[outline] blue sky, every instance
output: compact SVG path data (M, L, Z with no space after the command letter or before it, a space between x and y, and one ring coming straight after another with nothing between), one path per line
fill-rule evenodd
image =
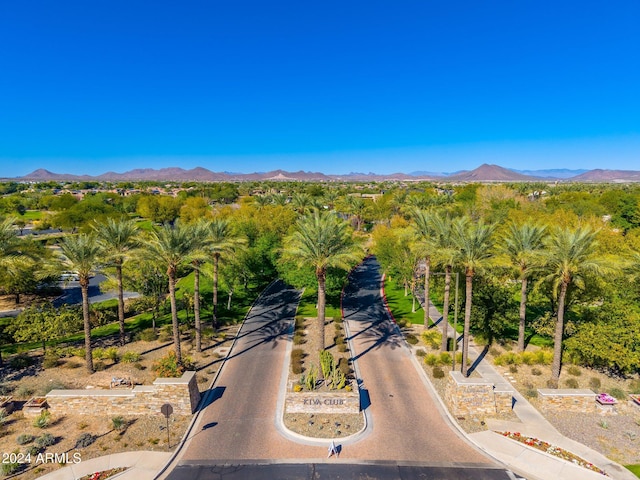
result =
M485 162L518 169L567 168L640 168L640 1L599 2L467 1L268 1L78 1L22 0L0 4L0 177L20 176L40 167L59 172L95 174L148 167L201 166L217 171L250 172L276 169L321 171L326 173L446 171L474 168Z

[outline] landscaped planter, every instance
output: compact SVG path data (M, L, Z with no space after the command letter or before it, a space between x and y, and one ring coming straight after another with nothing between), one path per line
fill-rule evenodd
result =
M12 412L14 408L13 399L12 401L13 396L0 396L0 410L3 410L8 414Z
M37 416L41 414L43 410L48 409L48 406L46 397L33 397L24 404L22 411L23 410L24 415L29 416Z
M285 398L285 413L330 413L347 414L360 412L360 401L358 389L351 386L351 392L346 389L335 390L295 391L291 388L289 388Z

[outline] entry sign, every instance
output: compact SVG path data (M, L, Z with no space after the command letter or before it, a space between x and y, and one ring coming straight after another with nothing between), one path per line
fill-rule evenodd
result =
M161 413L168 419L173 412L173 408L171 404L165 403L167 404L162 405L161 408Z

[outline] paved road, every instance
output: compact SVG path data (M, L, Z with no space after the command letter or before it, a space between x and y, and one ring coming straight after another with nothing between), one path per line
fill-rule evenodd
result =
M469 465L491 467L495 466L488 458L473 448L459 436L443 418L434 399L427 389L411 360L411 354L395 324L391 319L381 299L379 265L374 257L370 257L353 271L345 291L343 302L344 315L349 327L362 378L370 398L373 421L373 431L370 436L349 449L358 449L358 457L362 459L422 462L431 465Z

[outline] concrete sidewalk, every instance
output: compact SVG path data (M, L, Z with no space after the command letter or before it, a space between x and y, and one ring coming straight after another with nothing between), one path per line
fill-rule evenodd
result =
M469 362L484 379L494 384L497 390L510 391L515 401L513 411L521 422L511 422L492 419L487 420L488 431L466 435L469 439L481 449L514 471L530 480L548 480L603 479L602 475L579 466L555 456L507 438L495 432L510 431L537 438L574 454L604 470L612 478L618 480L637 480L637 477L625 468L592 449L563 435L534 407L484 358L475 364L480 355L477 347L470 341L469 352ZM443 317L432 303L429 309L430 317L436 321ZM453 327L449 327L449 336L454 337Z

